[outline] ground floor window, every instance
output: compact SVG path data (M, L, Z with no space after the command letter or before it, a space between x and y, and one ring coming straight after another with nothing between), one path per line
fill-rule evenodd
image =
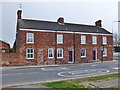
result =
M63 58L63 49L62 48L58 48L57 51L57 58Z
M81 48L80 52L81 56L81 58L87 57L86 56L86 49L85 48Z
M104 48L103 55L103 57L107 56L107 50L108 49Z
M34 49L32 48L27 48L26 51L26 59L34 59Z
M54 58L54 49L53 48L49 48L48 51L48 58Z

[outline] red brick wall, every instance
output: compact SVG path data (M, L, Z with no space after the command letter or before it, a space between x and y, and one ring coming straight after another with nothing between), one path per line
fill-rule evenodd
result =
M43 49L43 61L40 61L41 64L54 64L55 62L55 58L51 59L48 58L48 48L54 48L54 52L55 51L55 33L51 32L40 32L26 31L21 31L23 30L19 31L19 60L21 60L27 64L37 64L37 62L39 58L39 53L38 55L39 49ZM92 62L92 57L93 59L92 52L93 48L97 48L98 56L97 54L97 59L101 60L102 59L101 54L100 47L102 43L102 37L101 35L97 35L97 43L98 43L97 45L93 45L92 42L92 35L88 34L86 34L86 38L87 40L85 45L81 45L80 42L80 38L81 34L75 34L75 63L88 62ZM68 63L68 49L70 48L74 48L74 34L70 33L56 33L59 34L63 34L63 38L64 38L63 44L59 45L56 46L58 48L63 48L64 54L62 61L61 59L59 59L57 61L57 63ZM105 48L107 48L108 54L106 58L103 59L106 60L112 60L112 36L107 36L107 39L108 45L105 45ZM33 60L26 60L26 48L34 48L34 51L35 55ZM34 33L34 44L27 44L26 41L26 34L27 32L31 32ZM80 49L82 48L86 48L87 52L87 57L83 59L82 57L81 59L80 53Z
M4 66L10 66L19 65L23 65L24 62L21 62L19 59L19 55L16 53L4 53L0 55L0 59L2 59L0 63L0 67L1 65Z

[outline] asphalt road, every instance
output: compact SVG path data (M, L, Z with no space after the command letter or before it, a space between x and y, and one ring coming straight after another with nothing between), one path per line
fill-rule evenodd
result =
M107 61L109 62L97 63L88 63L76 64L72 64L62 65L55 67L46 67L38 68L40 67L35 68L31 68L13 69L15 68L11 69L3 69L2 71L2 75L0 77L2 77L2 85L3 87L15 85L36 83L38 82L51 81L67 79L72 78L85 77L94 76L98 75L111 73L116 72L118 72L119 67L118 66L118 61L113 61L111 62Z

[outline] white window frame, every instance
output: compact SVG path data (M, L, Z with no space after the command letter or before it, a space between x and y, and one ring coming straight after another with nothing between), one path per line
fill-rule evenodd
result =
M30 44L34 43L34 33L26 33L26 43L30 43L28 44L32 43ZM31 39L30 41L28 40Z
M86 53L86 49L85 48L81 48L80 53L81 58L86 58ZM83 56L81 56L82 51L81 53L82 49L84 49L85 50L84 54L85 52L85 55Z
M103 45L107 44L107 37L103 36L102 40L103 38Z
M54 58L54 49L53 48L49 48L48 51L48 58ZM49 56L50 52L51 49L52 53L51 51L52 57Z
M87 36L83 35L81 37L81 44L86 44L86 37Z
M34 59L34 50L33 48L27 48L26 51L26 59ZM32 49L33 51L33 52L28 53L28 49ZM33 57L29 58L28 55L29 54L33 54Z
M104 48L103 55L103 57L106 57L107 55L107 50L108 49Z
M97 44L97 36L92 36L92 44Z
M57 44L63 44L63 34L57 34Z
M57 51L57 58L63 58L63 49L62 48L58 48ZM58 52L59 54L61 49L62 51L61 55L62 53L62 56L60 57L58 57Z

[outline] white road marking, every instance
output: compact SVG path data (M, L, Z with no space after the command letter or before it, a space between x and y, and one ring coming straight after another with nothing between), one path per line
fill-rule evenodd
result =
M68 71L64 72L60 72L59 71L58 76L65 77L76 77L80 76L93 75L97 73L103 74L104 73L109 73L110 71L111 70L103 69L92 69L90 70L84 70L74 71L70 71L66 72Z
M118 70L120 68L118 67L115 67L111 69L115 69Z
M48 71L61 70L66 70L68 68L64 67L53 67L51 68L42 68L40 69L44 71Z
M41 73L39 72L27 72L23 73L19 73L9 74L1 74L0 76L6 76L15 75L28 74Z
M96 65L90 65L93 66L98 66Z

